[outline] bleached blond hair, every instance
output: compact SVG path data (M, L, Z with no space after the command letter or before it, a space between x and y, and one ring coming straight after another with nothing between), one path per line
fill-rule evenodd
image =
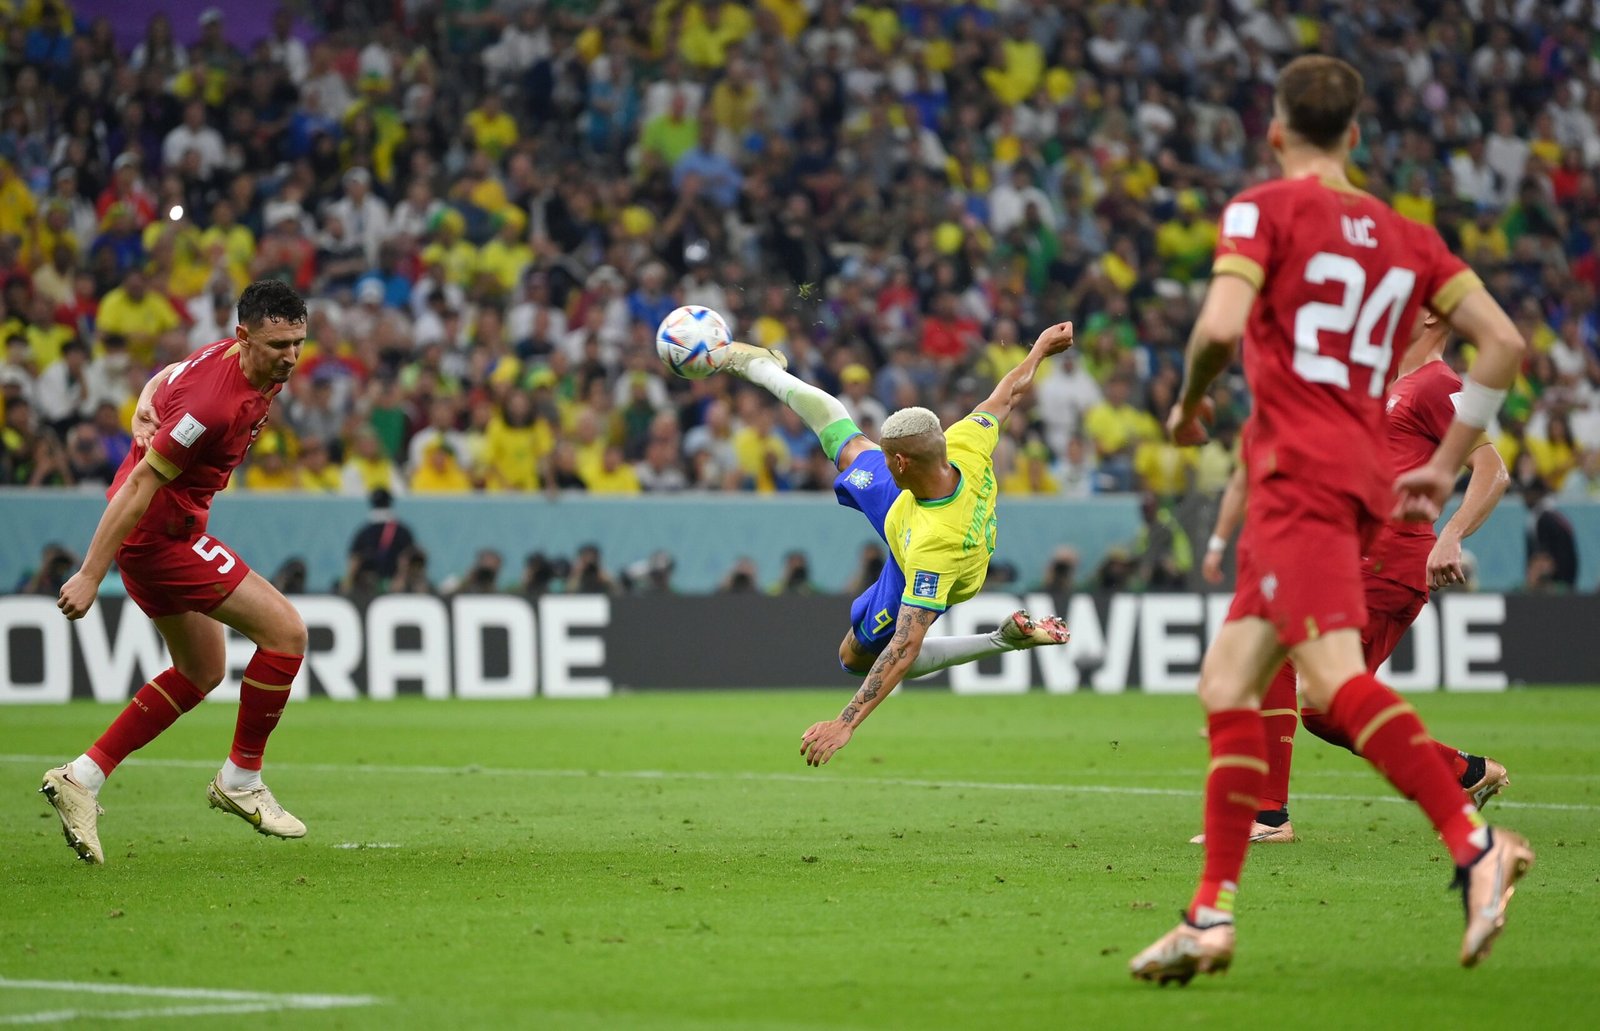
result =
M880 435L881 441L886 441L920 437L942 433L942 428L936 413L924 407L909 407L897 411L887 417L882 424Z

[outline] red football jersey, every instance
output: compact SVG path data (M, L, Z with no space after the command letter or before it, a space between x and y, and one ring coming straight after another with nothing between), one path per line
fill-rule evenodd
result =
M113 497L139 461L146 461L168 481L154 498L134 533L187 538L205 530L213 495L224 488L264 423L273 397L282 387L275 384L264 394L249 382L240 367L238 343L230 339L213 344L176 366L152 397L160 425L149 449L134 447L126 457L106 495Z
M1395 381L1386 401L1389 455L1397 474L1427 463L1455 418L1455 399L1462 387L1460 377L1443 361L1431 361ZM1388 522L1363 561L1365 572L1427 592L1426 561L1436 539L1432 522Z
M1392 469L1385 441L1383 396L1398 349L1404 350L1422 304L1445 315L1482 281L1448 250L1434 229L1401 217L1377 199L1344 184L1309 176L1268 182L1241 193L1224 209L1213 273L1240 275L1259 289L1244 335L1244 368L1253 396L1253 413L1244 431L1244 454L1253 491L1269 477L1280 485L1312 481L1358 498L1375 518L1386 518L1392 501Z

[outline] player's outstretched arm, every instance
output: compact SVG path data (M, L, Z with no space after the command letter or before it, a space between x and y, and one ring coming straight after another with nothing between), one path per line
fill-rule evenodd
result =
M1431 521L1436 519L1460 468L1489 422L1495 417L1520 368L1526 344L1514 323L1486 289L1480 286L1469 292L1445 318L1453 330L1476 346L1479 351L1465 381L1456 417L1429 463L1402 474L1396 482L1397 502L1394 517L1410 520Z
M1440 531L1435 545L1427 559L1427 576L1430 589L1437 589L1452 584L1465 583L1465 575L1462 565L1461 542L1481 526L1507 489L1510 478L1502 458L1494 446L1486 440L1471 452L1466 463L1471 472L1461 505Z
M1167 430L1176 444L1197 445L1208 439L1199 419L1208 412L1206 395L1211 384L1232 362L1240 344L1257 291L1255 284L1239 275L1223 272L1212 279L1187 345L1184 381L1180 395L1167 420Z
M1228 543L1234 535L1242 521L1248 489L1245 466L1241 462L1233 471L1221 499L1215 527L1207 545L1206 554L1202 563L1202 577L1213 585L1221 583L1223 578L1222 561Z
M934 611L902 604L893 636L868 673L866 681L836 719L814 724L803 734L801 752L808 765L819 766L826 763L834 753L847 744L854 730L906 676L919 653L927 631L939 614Z
M1074 344L1074 331L1072 322L1062 322L1048 327L1040 333L1028 355L1002 378L992 393L979 409L1003 423L1030 391L1040 363L1047 357L1065 352Z
M58 608L70 619L78 619L87 613L118 549L148 508L156 492L164 483L159 473L147 463L139 462L108 505L97 527L81 567L62 587L58 599Z

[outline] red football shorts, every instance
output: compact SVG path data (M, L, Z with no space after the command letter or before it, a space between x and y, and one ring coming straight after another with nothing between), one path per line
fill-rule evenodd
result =
M1368 612L1368 620L1362 634L1362 642L1367 668L1373 672L1390 656L1427 601L1427 594L1401 583L1368 574L1365 579L1365 600Z
M226 600L250 572L249 565L230 548L207 533L187 539L141 534L136 531L117 553L116 559L127 594L149 617L154 618L188 612L209 613Z
M1368 620L1360 558L1383 525L1352 495L1302 482L1289 483L1280 478L1252 488L1246 520L1239 544L1237 588L1228 615L1228 621L1254 617L1272 622L1285 649L1340 628L1362 629Z

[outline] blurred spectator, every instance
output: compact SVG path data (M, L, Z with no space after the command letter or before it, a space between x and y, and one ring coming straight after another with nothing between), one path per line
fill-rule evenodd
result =
M494 549L479 549L476 554L472 565L464 574L447 578L439 586L439 593L447 597L459 594L489 594L498 593L500 572L503 564L502 556Z
M1050 594L1054 599L1063 600L1069 598L1075 589L1075 578L1080 559L1079 554L1076 549L1069 546L1060 546L1053 553L1041 579L1031 590Z
M614 594L617 586L603 567L599 545L587 544L580 547L572 563L570 575L566 579L567 590L571 593L586 594Z
M768 592L775 595L786 594L796 594L807 595L817 593L817 589L810 579L809 563L806 554L800 551L790 551L785 555L783 572Z
M753 560L747 556L740 556L719 584L718 591L722 593L752 593L758 590L757 584L758 572Z
M670 594L674 592L671 580L675 567L675 561L667 551L656 551L647 558L634 563L627 567L623 574L623 586L628 591L644 594Z
M845 593L858 595L864 592L875 583L882 572L886 561L884 550L878 543L872 542L862 546L856 571L847 586Z
M366 524L354 535L349 550L350 557L371 567L380 579L387 580L395 575L399 557L414 545L414 536L409 527L395 516L392 509L393 497L389 491L380 488L372 491L369 497L370 508Z
M1164 505L1152 494L1146 493L1141 500L1142 525L1133 547L1136 582L1145 589L1153 591L1187 591L1193 564L1193 550L1188 535L1169 506Z
M286 595L301 595L307 592L307 568L304 559L296 556L285 561L273 575L270 582L280 592Z
M52 542L43 547L37 567L22 576L11 593L55 597L59 594L61 588L77 567L78 559L58 542Z
M1527 556L1527 586L1532 589L1557 589L1570 591L1576 587L1578 559L1576 537L1571 523L1556 507L1556 500L1548 484L1538 475L1526 476L1526 467L1519 465L1518 485L1528 510L1525 535Z

